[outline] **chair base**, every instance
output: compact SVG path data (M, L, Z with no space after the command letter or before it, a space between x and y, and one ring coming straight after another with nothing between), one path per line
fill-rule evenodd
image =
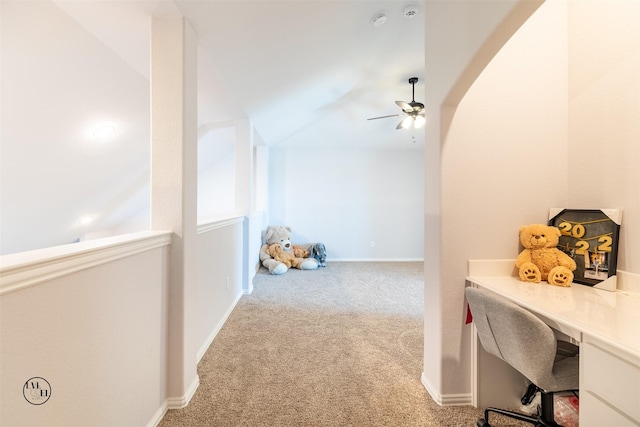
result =
M477 427L490 427L489 421L489 413L491 412L529 423L537 427L563 427L554 421L554 411L553 406L554 402L553 397L554 393L537 389L541 391L541 404L538 410L537 417L503 409L490 407L485 409L484 414L484 419L479 419L477 423Z
M498 408L486 408L484 418L479 419L477 423L477 427L491 427L488 421L489 417L489 412L503 415L521 421L529 423L537 427L563 427L553 421L548 421L544 420L539 416L532 416L515 412L505 410Z

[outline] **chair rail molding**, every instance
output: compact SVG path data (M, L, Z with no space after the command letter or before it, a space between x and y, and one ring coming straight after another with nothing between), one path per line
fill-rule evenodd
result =
M171 244L171 231L145 231L113 237L47 248L31 251L7 255L0 257L0 295L16 291L45 282L86 269L139 253Z

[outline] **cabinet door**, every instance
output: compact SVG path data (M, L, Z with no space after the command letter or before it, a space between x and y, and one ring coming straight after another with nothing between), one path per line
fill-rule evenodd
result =
M640 426L640 361L633 357L590 337L585 336L580 349L581 368L580 373L580 421L592 426L603 425L593 421L597 419L609 420L608 425L625 425ZM612 418L620 421L611 424Z
M591 392L580 392L580 399L579 422L580 427L601 427L605 426L628 427L639 427L640 423L636 423L631 420L610 406L604 403L596 397Z

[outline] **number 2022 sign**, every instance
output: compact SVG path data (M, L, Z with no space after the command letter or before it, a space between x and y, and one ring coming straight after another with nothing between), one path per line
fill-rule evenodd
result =
M554 214L553 209L550 215L549 225L559 228L561 233L558 248L569 255L576 263L577 268L574 272L574 282L591 286L595 286L611 277L616 275L616 269L620 223L620 211L612 209L608 210L602 210L556 209Z

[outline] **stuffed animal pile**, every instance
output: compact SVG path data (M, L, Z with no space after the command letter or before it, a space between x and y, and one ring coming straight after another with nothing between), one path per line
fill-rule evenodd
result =
M287 252L280 243L274 243L268 247L267 251L269 255L273 257L273 259L284 264L289 268L300 268L301 263L303 262L303 258L295 256L295 247L294 249L294 253Z
M263 266L268 269L271 274L277 275L284 274L290 268L295 268L303 270L314 270L318 268L318 262L315 258L309 257L309 251L298 245L298 257L294 252L294 246L291 242L291 228L282 226L269 226L263 234L263 244L260 250L260 260ZM307 257L304 256L306 251Z
M574 278L573 271L577 268L574 260L565 253L557 248L561 233L557 227L549 226L542 224L533 224L520 227L520 241L524 248L516 259L516 266L519 270L519 276L522 281L538 283L542 280L546 280L549 284L557 286L570 286Z

